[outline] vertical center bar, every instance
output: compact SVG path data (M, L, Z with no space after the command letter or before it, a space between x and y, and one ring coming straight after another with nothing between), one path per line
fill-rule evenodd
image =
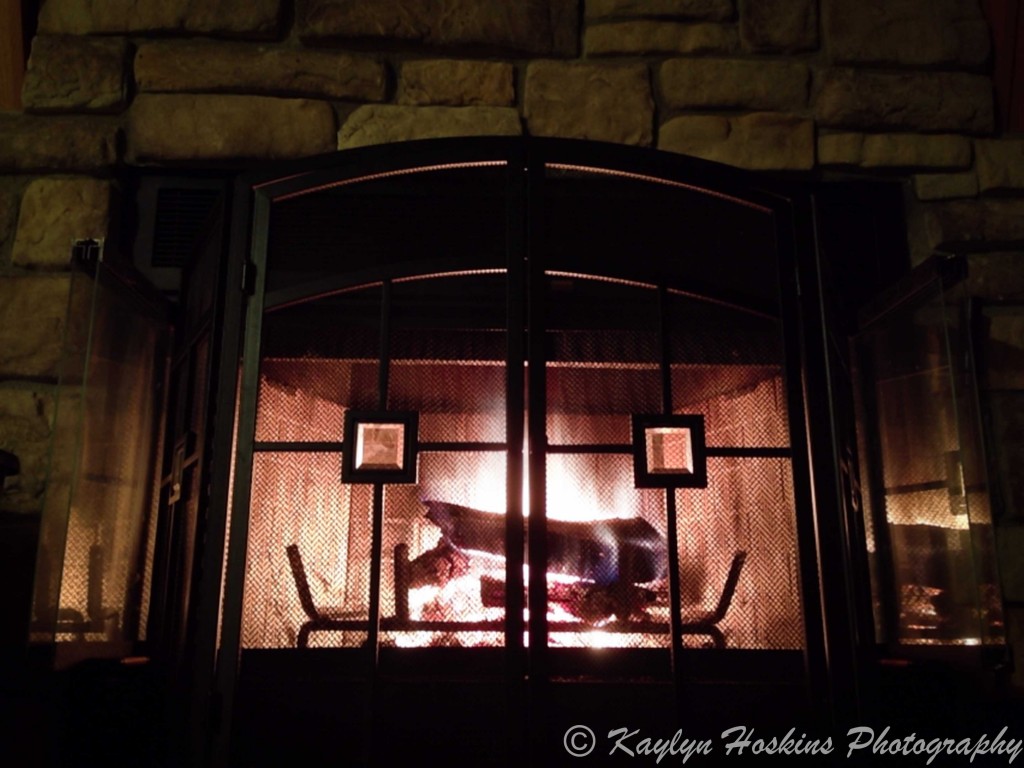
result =
M371 534L367 646L369 670L367 704L367 720L365 752L368 762L372 763L374 741L377 682L379 667L380 585L382 569L383 507L384 485L378 482L373 485ZM385 280L382 285L381 308L379 332L378 408L382 411L387 410L390 360L390 324L392 285L390 280Z
M681 720L684 700L682 690L682 639L681 590L676 498L674 488L666 488L665 492L669 582L670 660L672 677L678 714ZM659 285L658 295L660 364L662 385L662 405L664 415L673 414L671 366L671 339L667 288Z
M543 204L541 192L544 164L531 152L527 158L527 191L526 198L528 225L526 264L527 340L527 421L529 497L528 545L529 581L528 585L529 635L528 669L530 693L531 743L538 746L545 743L544 732L546 717L545 707L547 700L547 577L546 474L546 422L545 331L546 325L544 268L543 253L539 245L541 222L538 212Z

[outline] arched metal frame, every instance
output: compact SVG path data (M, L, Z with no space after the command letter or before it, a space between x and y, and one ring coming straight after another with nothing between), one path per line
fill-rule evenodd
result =
M528 256L539 251L538 212L544 204L544 168L554 167L610 173L691 190L759 211L771 219L774 241L765 245L777 260L779 305L784 338L784 360L805 636L805 664L810 705L836 714L854 705L856 684L854 632L849 607L850 542L846 524L837 512L838 484L831 461L834 450L827 349L813 233L813 195L802 185L763 178L715 164L653 151L569 140L484 138L425 141L348 151L303 161L241 180L237 183L229 271L248 297L240 348L242 364L234 438L238 446L253 445L262 320L265 307L269 213L274 202L365 179L468 164L500 164L506 168L507 198L506 240L510 292L543 275L543 263ZM505 651L510 682L545 680L545 621L530 621L530 652L524 648L521 589L524 533L520 492L525 473L532 476L530 505L543 510L544 452L531 450L524 464L522 444L543 445L543 412L531 411L524 427L524 376L531 391L543 391L543 349L528 344L521 334L509 334L507 413L521 416L507 418L507 548L509 596L506 616ZM231 509L210 509L210 536L223 532L224 541L204 550L202 603L197 610L198 657L218 660L210 678L221 722L229 725L237 676L253 453L245 448L236 452ZM508 328L545 327L542 302L508 301ZM292 291L277 291L272 301L279 306L310 297L308 285ZM540 573L526 585L528 598L538 604L546 602L544 578ZM530 525L528 546L535 552L544 549L544 525ZM214 758L223 760L229 739L226 724L215 739ZM345 275L317 286L327 294L362 276ZM669 553L676 558L674 504L669 503ZM678 631L672 631L673 660L682 649ZM371 626L371 665L376 664L376 633ZM374 519L374 540L380 548L380 513ZM674 662L677 688L681 688L678 664ZM227 548L223 583L218 579ZM379 572L370 577L379 591ZM674 561L670 571L679 580Z

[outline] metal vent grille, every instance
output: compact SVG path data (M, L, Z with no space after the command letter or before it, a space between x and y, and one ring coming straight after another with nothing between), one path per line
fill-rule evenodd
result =
M218 189L163 187L157 193L151 260L151 265L155 267L183 267L187 262L197 238L221 195Z

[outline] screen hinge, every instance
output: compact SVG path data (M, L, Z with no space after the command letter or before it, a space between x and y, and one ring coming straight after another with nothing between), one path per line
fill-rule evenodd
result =
M255 293L256 277L256 265L249 261L245 261L242 266L241 283L241 291L247 296L251 296Z

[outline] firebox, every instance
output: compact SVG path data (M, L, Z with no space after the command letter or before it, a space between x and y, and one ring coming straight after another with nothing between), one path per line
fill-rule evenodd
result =
M852 394L836 384L835 338L830 336L811 187L660 152L565 140L485 138L418 142L343 152L244 177L237 183L223 232L215 227L185 287L187 314L166 436L161 503L169 520L159 624L154 630L184 668L191 755L204 755L211 720L215 762L266 766L339 752L371 765L417 758L425 747L481 764L522 765L564 754L562 735L580 722L605 733L630 721L672 734L681 722L696 736L741 723L827 728L856 711L865 644L887 599L884 523L872 529L860 503Z

